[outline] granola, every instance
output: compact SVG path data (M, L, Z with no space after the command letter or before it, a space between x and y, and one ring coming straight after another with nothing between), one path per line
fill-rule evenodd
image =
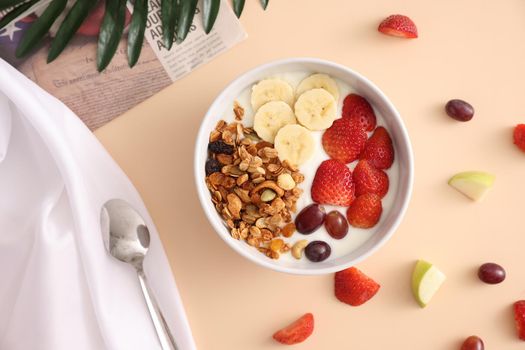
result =
M279 160L277 151L272 143L260 140L253 129L242 125L244 111L238 103L234 103L235 122L228 123L221 119L210 134L209 161L220 165L220 171L211 172L206 178L206 183L212 197L212 201L217 211L221 215L233 238L244 241L272 259L278 259L282 253L290 251L291 247L281 238L289 238L295 231L295 226L292 222L292 213L296 211L296 203L303 191L296 186L304 180L304 176L297 168Z

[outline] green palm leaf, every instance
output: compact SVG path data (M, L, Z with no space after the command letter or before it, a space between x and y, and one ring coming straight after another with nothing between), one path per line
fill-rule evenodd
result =
M47 60L48 63L54 60L63 50L77 31L91 10L99 0L77 0L62 22L50 47Z
M0 29L2 29L8 24L19 16L26 11L32 6L41 0L32 0L30 1L22 4L14 8L6 14L0 19Z
M234 11L238 18L240 18L241 15L244 8L245 2L245 0L233 0L233 7Z
M136 64L140 55L143 43L145 30L146 26L148 7L148 0L136 0L134 6L130 27L128 35L128 45L127 49L129 66L132 67Z
M16 57L22 57L29 53L48 32L50 28L60 14L64 9L67 3L67 0L53 0L46 9L33 23L24 33L20 42L16 50Z
M220 0L203 0L203 19L204 29L207 35L211 31L216 20L219 11L220 5Z
M126 9L126 0L106 0L105 14L102 22L98 40L97 55L97 68L99 72L105 69L114 55L118 47L124 29Z
M180 5L180 0L161 0L161 15L163 35L163 39L164 45L168 50L172 47L174 39L175 29L178 13L178 8Z
M181 0L181 5L179 15L177 23L177 42L180 43L184 41L187 35L192 24L196 9L198 0Z
M97 67L99 71L105 69L116 52L124 29L126 0L106 0L106 9L99 36L97 55ZM170 50L176 35L176 40L179 44L186 39L192 25L196 10L198 0L161 0L161 15L164 45ZM50 46L47 59L48 63L57 58L65 48L99 0L76 0L60 25L56 34ZM26 56L46 35L53 24L66 7L68 0L52 0L46 9L24 33L16 51L16 57ZM135 0L128 41L127 51L130 68L136 64L140 56L143 44L148 11L148 0ZM41 0L0 0L0 10L11 9L0 21L0 30ZM203 19L204 29L207 34L211 31L216 21L220 8L220 0L203 0ZM240 17L244 8L245 0L232 0L235 14ZM270 0L260 0L261 6L266 9Z
M27 0L0 0L0 11L3 10L13 7L22 3L26 1Z

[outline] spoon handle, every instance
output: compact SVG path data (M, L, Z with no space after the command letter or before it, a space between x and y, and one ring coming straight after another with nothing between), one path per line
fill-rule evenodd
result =
M162 350L178 350L172 335L164 317L152 292L148 285L146 277L142 269L137 269L138 278L149 310L150 314L152 320L160 342Z

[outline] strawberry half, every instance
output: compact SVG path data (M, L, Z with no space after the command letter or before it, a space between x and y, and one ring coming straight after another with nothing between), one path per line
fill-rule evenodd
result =
M518 336L521 340L525 340L525 300L522 300L515 302L513 306L514 312L515 323L518 335Z
M383 127L378 127L368 141L367 141L364 149L360 156L360 159L365 159L376 168L381 169L386 169L390 168L394 160L394 150L391 138L387 130Z
M515 128L513 133L514 143L519 149L525 152L525 124L518 124Z
M365 98L359 95L355 94L350 94L343 100L342 117L347 118L360 125L366 131L373 131L376 126L376 116L371 105L369 103Z
M336 160L331 159L322 162L316 173L312 183L311 194L313 201L320 204L327 204L339 206L349 206L355 198L355 193L354 184L352 180L352 172L346 165Z
M307 339L312 333L314 328L314 321L313 314L307 313L291 324L284 328L278 331L273 334L273 338L277 341L283 344L290 345L300 343Z
M359 196L368 193L376 194L382 198L385 196L389 188L389 179L387 174L383 171L374 167L366 160L360 160L354 169L353 174L353 178L356 196Z
M347 219L352 226L359 228L370 228L376 225L380 218L382 213L382 206L381 199L377 194L368 193L357 197L347 211Z
M382 33L387 35L405 38L418 38L418 33L417 28L415 24L409 17L402 15L396 14L398 15L392 15L383 20L378 27L378 31Z
M340 301L353 306L358 306L363 304L374 296L380 288L380 285L360 271L360 270L354 267L350 267L342 271L337 272L335 275L335 286L334 284L335 295Z
M327 129L323 135L322 140L323 148L330 157L343 163L349 163L359 158L360 153L363 151L367 137L366 133L360 125L353 123L350 119L342 118L335 121L330 128Z

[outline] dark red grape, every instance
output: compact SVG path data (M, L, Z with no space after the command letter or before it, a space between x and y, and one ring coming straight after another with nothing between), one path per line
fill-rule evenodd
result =
M472 119L474 115L474 108L468 103L462 100L457 99L453 99L448 102L445 107L447 114L454 119L460 121L464 122L468 121Z
M322 225L325 218L325 211L323 207L317 204L311 204L302 209L297 216L295 220L296 229L299 233L306 234L310 234L316 230Z
M330 256L331 250L330 246L326 242L322 241L312 241L306 246L305 251L305 255L310 261L315 262L320 262L327 259Z
M460 350L484 350L484 344L480 337L474 336L469 336L464 342Z
M489 284L496 284L500 283L504 280L506 276L506 272L500 265L493 263L486 263L481 265L478 271L478 276L480 279L482 281Z
M349 226L347 221L344 215L342 215L339 211L335 210L328 213L325 218L324 224L327 231L329 235L335 239L342 239L347 235Z

